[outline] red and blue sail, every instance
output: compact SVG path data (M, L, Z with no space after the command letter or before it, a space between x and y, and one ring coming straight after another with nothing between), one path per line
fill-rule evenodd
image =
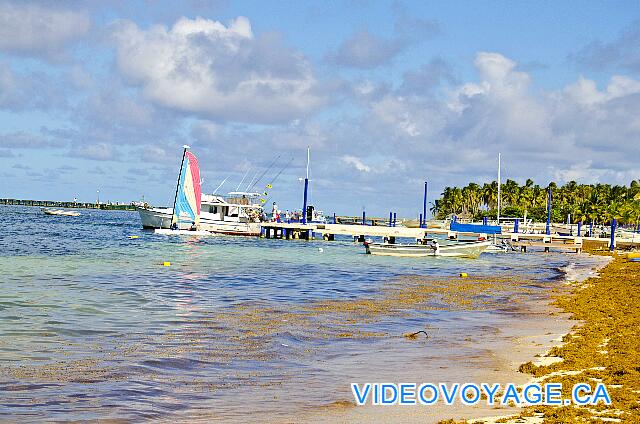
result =
M192 153L185 151L178 184L172 220L172 225L176 224L179 228L181 223L185 223L191 226L199 226L201 199L200 172L198 162L196 158Z

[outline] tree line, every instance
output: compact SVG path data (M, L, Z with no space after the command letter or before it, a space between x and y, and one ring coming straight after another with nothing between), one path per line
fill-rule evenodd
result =
M570 214L572 223L581 221L585 223L608 224L615 218L621 224L637 224L640 220L640 180L634 180L628 186L603 184L579 184L574 181L570 181L560 187L553 181L546 187L541 187L528 178L523 186L508 178L501 186L501 217L515 217L522 218L525 214L536 221L545 221L547 216L547 200L550 189L552 194L551 218L553 222L565 222ZM479 220L486 216L493 219L497 218L498 192L498 184L496 180L482 185L471 183L464 187L445 187L440 198L434 202L430 212L438 219L443 219L453 214L463 218Z

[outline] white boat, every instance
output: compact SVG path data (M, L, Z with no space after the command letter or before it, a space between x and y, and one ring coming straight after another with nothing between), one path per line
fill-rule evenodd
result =
M444 245L434 244L401 244L379 243L364 243L367 254L386 256L417 257L435 256L476 258L492 244L490 241L459 241Z
M226 197L214 195L202 195L199 226L201 230L209 231L215 233L233 235L260 236L260 217L262 213L262 207L252 202L260 195L256 193L243 193L235 192ZM172 221L173 208L153 208L148 207L136 207L141 219L143 228L150 229L170 229Z
M42 208L43 212L48 215L63 216L71 216L73 217L80 216L80 213L75 211L69 211L61 209L52 209Z
M201 188L200 171L197 159L192 153L187 151L190 147L185 145L175 195L173 208L153 208L145 205L135 207L140 216L143 228L152 229L203 231L225 234L255 236L260 235L260 220L262 213L262 207L254 202L259 198L259 193L231 192L227 198L221 196L201 194Z

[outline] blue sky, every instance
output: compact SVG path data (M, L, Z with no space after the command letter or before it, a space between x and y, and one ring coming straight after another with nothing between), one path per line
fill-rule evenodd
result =
M465 1L446 2L406 1L140 1L136 2L24 1L0 0L0 197L94 200L99 189L101 200L126 201L144 198L154 204L169 204L183 144L189 144L201 163L204 191L211 192L227 177L221 191L234 191L246 173L248 181L279 156L273 168L255 187L261 190L282 169L268 196L286 209L300 208L306 145L311 146L311 201L329 213L359 214L364 206L370 214L386 215L391 208L408 217L420 211L422 182L429 180L431 201L444 186L493 180L498 152L503 153L503 175L521 182L530 177L543 186L551 180L626 184L640 176L640 1L585 2Z

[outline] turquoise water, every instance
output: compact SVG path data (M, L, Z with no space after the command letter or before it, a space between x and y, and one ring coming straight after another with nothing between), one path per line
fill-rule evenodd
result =
M412 380L418 362L422 371L436 378L464 378L467 371L490 364L479 354L500 338L500 328L519 313L511 301L523 287L531 298L545 297L556 284L562 268L574 260L570 255L483 254L479 260L390 258L366 256L362 247L349 241L292 241L226 237L187 238L159 236L141 229L137 213L83 210L80 217L48 217L37 208L0 206L0 406L0 416L9 420L44 418L59 420L121 419L128 421L155 419L250 421L287 419L299 410L350 398L350 381ZM496 294L478 294L490 298L489 306L480 310L443 307L441 299L434 299L432 307L378 312L373 319L359 319L355 313L318 308L326 301L376 299L388 285L401 286L406 277L451 277L463 271L475 276L527 277L529 282ZM401 334L424 329L431 333L428 341L408 342Z

